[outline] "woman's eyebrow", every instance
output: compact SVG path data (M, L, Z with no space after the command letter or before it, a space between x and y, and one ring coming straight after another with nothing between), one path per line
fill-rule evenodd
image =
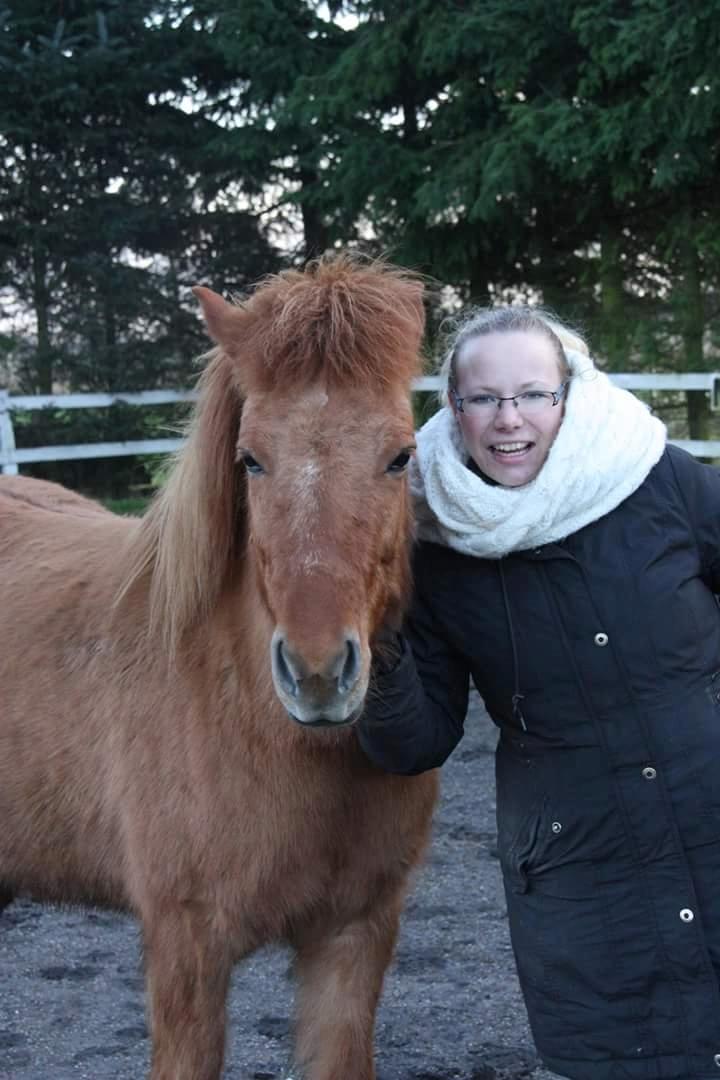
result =
M466 396L471 394L484 393L490 394L494 396L502 396L499 391L484 384L474 386L466 392ZM517 389L516 393L521 393L529 388L545 389L542 379L535 379L524 383Z

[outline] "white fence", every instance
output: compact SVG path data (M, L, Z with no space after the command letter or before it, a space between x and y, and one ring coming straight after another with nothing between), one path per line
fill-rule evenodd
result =
M14 396L0 389L0 471L7 474L17 474L19 465L54 460L71 460L172 452L182 445L182 439L175 438L67 445L56 445L16 448L12 414L19 410L98 408L120 403L138 406L149 406L196 400L195 391L153 391L118 393L95 393L62 395ZM720 373L699 372L678 374L637 373L609 375L613 382L630 390L709 391L711 408L720 410ZM720 441L673 440L675 444L700 457L720 457ZM438 376L425 376L415 381L414 389L418 391L438 390Z

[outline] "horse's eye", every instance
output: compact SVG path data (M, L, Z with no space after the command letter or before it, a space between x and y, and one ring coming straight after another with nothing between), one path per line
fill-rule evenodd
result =
M260 474L264 472L263 468L257 460L248 451L241 454L241 460L247 471L252 474Z
M399 473L405 470L410 461L411 455L410 450L404 450L394 458L387 468L387 472L392 473Z

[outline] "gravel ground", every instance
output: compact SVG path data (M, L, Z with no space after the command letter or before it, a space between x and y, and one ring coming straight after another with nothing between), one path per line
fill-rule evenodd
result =
M541 1068L531 1040L514 970L498 863L495 854L493 755L495 733L476 698L472 704L465 739L443 770L443 794L436 816L432 849L408 902L395 961L386 979L376 1036L378 1080L553 1080L554 1075ZM149 1039L146 1031L137 928L131 919L96 911L61 911L19 901L0 914L0 1079L18 1080L141 1080L149 1064ZM236 969L229 1006L229 1029L225 1077L240 1080L279 1080L289 1075L292 987L288 972L288 954L278 949L263 951Z

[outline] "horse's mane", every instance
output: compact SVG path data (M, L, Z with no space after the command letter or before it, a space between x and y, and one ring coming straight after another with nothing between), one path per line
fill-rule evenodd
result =
M401 387L406 391L419 368L419 347L424 324L423 287L417 276L382 262L365 262L345 255L319 259L302 272L290 270L264 279L249 297L227 306L215 317L206 310L208 329L219 345L207 355L208 364L198 383L199 398L183 449L178 453L166 484L139 525L131 544L119 602L130 599L138 588L149 584L149 627L172 653L186 629L211 610L244 543L243 514L245 477L234 461L244 395L282 385L308 386L321 377L335 385Z

